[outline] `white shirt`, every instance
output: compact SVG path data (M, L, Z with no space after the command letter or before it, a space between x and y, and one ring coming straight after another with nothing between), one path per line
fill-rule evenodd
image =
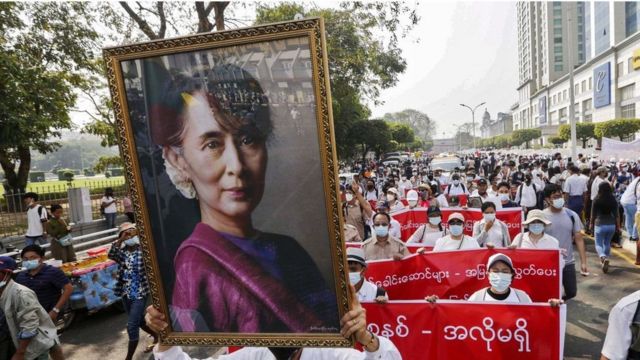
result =
M484 196L482 196L479 194L477 189L473 191L473 193L469 196L472 197L479 197L481 198L483 203L487 202L491 202L495 204L496 210L502 209L502 204L499 198L495 195L490 195L492 194L488 191L492 191L492 189L488 189Z
M480 247L477 241L472 237L463 234L463 240L457 240L451 239L451 235L447 235L437 240L433 250L434 252L441 251L456 250L475 249L479 249Z
M419 244L426 246L434 247L436 242L439 238L443 237L445 231L441 231L438 227L434 228L426 224L419 227L411 236L406 243Z
M357 293L359 302L371 302L375 301L378 289L376 285L366 280L364 280L362 285L360 289ZM388 301L388 294L385 294L385 296Z
M486 288L479 290L474 293L469 297L468 301L485 302L492 302L515 303L532 303L532 301L528 295L523 291L511 287L510 292L507 298L503 300L499 300L494 298L486 292L490 288Z
M567 178L563 186L563 192L567 193L571 196L582 196L587 190L587 181L589 180L582 177L577 174L573 174Z
M601 176L596 176L592 182L591 191L590 197L592 201L595 200L596 196L597 196L598 192L599 185L603 182L607 181L608 182L607 180L600 177Z
M43 222L46 222L47 218L47 210L43 205L37 204L37 205L27 210L27 218L28 226L26 236L32 237L36 237L44 235L44 229ZM38 209L41 208L39 215L38 213Z
M401 354L392 342L386 338L379 336L379 349L375 352L361 352L355 349L349 348L305 348L302 352L300 360L372 360L376 359L401 360L402 358ZM231 354L218 356L217 360L277 360L267 348L246 347ZM155 346L153 352L155 360L193 360L190 356L184 352L180 346L175 346L164 352L159 352ZM204 360L214 360L210 357Z
M449 177L444 175L441 175L438 179L441 185L444 185L449 184Z
M632 205L640 202L640 187L639 183L640 181L640 177L635 179L634 179L626 189L622 195L620 199L620 203L626 205Z
M374 190L372 191L366 191L365 198L368 201L377 201L378 199L376 195L376 191Z
M468 191L465 185L464 189L462 183L458 184L457 186L452 183L452 184L448 185L444 192L445 195L455 196L460 195L467 194L468 196Z
M601 353L610 360L627 360L628 350L631 344L632 335L630 327L632 321L640 299L640 291L637 291L625 297L624 297L614 306L610 312L608 322L609 324Z
M536 206L537 202L537 197L536 190L533 185L534 184L527 185L524 183L519 186L517 191L516 196L515 202L520 204L522 206L528 207L532 207Z
M517 244L517 248L530 249L559 249L559 241L552 236L545 233L535 244L529 237L529 232L524 232L526 233L521 233L516 236L511 244Z
M399 200L396 200L394 204L392 205L390 205L390 207L389 211L392 212L403 210L405 207L403 203Z
M116 203L114 202L108 206L104 208L104 213L106 214L115 213L117 212ZM108 203L114 201L114 199L113 197L109 197L103 196L102 200L101 198L101 203Z

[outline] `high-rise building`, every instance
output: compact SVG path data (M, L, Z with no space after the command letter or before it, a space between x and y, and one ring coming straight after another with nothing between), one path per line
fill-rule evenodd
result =
M631 58L637 44L633 39L640 38L640 5L636 2L612 2L608 1L574 2L555 1L549 2L537 2L519 1L517 5L517 26L519 66L518 103L512 107L514 129L541 127L544 135L556 135L557 125L567 121L568 111L568 73L573 66L577 82L574 83L574 93L585 94L592 89L594 68L602 66L606 59L611 55L609 76L616 79L624 74L624 79L634 76L636 69L627 58ZM605 121L592 114L585 114L580 104L574 104L577 116L585 121ZM620 104L612 103L615 109L606 111L608 117L618 116L621 112ZM613 89L609 93L614 99L618 93ZM583 101L588 107L591 102L576 98L576 102ZM623 74L619 69L626 69ZM617 81L612 81L613 87Z

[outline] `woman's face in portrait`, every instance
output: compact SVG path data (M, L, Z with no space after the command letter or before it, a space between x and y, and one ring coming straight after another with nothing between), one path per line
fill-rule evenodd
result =
M267 160L267 154L265 140L251 125L241 126L239 130L230 131L223 128L217 120L207 101L206 96L201 93L195 93L184 109L185 124L182 134L182 154L179 167L194 184L200 203L214 212L227 217L242 217L249 216L259 203L263 195Z

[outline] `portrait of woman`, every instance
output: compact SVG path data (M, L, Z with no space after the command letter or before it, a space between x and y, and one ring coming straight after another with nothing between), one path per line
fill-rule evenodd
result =
M196 200L199 208L200 220L187 238L182 240L173 258L175 277L171 297L168 301L174 331L189 332L293 333L336 332L339 328L335 290L328 285L311 256L295 239L287 235L267 232L256 228L253 215L265 192L270 140L274 129L270 99L254 76L236 64L215 64L204 79L169 71L163 61L144 60L145 74L154 73L156 90L154 99L148 99L148 125L152 142L161 148L166 174L183 197ZM291 219L277 219L285 223Z

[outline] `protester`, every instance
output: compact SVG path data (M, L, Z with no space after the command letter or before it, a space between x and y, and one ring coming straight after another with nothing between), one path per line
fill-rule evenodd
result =
M453 174L451 178L452 180L451 184L448 185L444 193L447 198L451 198L452 196L465 195L469 195L468 189L465 187L464 183L462 183L460 179L460 175L456 173L457 174Z
M500 182L498 185L498 197L501 203L502 208L508 208L519 207L519 205L515 202L511 200L510 191L510 184L507 182Z
M442 237L437 240L433 250L435 252L452 250L475 249L479 248L479 245L476 239L463 234L465 218L461 213L455 212L450 215L447 221L448 223L449 234Z
M135 223L135 217L134 213L133 204L131 200L129 195L127 195L123 197L122 201L124 212L128 219L130 223Z
M378 303L387 303L389 299L387 291L366 280L366 276L365 276L367 265L364 252L361 248L351 247L347 249L347 260L349 268L349 276L350 282L357 292L358 300L361 302L370 302L374 301Z
M623 208L625 220L625 229L629 237L629 241L638 241L638 231L635 225L635 215L639 208L637 203L640 203L640 177L636 177L625 190L620 199L620 203Z
M434 247L437 239L441 238L444 234L444 230L441 223L441 212L439 208L435 207L429 207L427 210L427 216L428 222L420 226L416 230L407 241L407 244L417 244L429 247Z
M523 233L519 233L514 239L512 243L509 247L512 248L537 249L560 249L559 241L552 236L545 233L546 226L553 224L547 218L543 211L535 209L529 212L525 221L521 224L528 227L528 231Z
M143 261L143 257L139 242L137 230L135 224L126 222L120 225L118 232L118 238L112 245L108 255L109 259L113 260L119 265L117 285L114 291L116 296L121 296L126 311L128 315L127 330L129 340L126 360L132 359L139 342L139 328L150 334L154 339L153 344L148 345L143 352L150 352L158 341L157 334L144 323L144 311L149 293L149 289L147 277Z
M72 294L74 289L68 277L59 269L55 267L44 263L44 259L45 251L39 246L34 244L26 247L21 251L22 265L26 271L18 273L15 279L16 282L34 291L40 304L49 315L51 319L55 322Z
M388 202L389 211L392 212L398 211L404 209L404 204L399 200L400 198L397 188L392 187L388 189L387 188L386 196L387 204Z
M345 242L362 242L363 240L360 236L358 231L357 228L352 225L345 223L344 224L344 228L343 228L345 240Z
M563 186L563 191L565 195L565 199L568 208L572 210L581 217L584 208L585 194L587 191L587 183L588 179L580 175L580 170L575 165L570 168L571 175L566 180Z
M369 203L365 199L361 193L358 183L354 181L349 188L345 189L345 201L343 204L343 215L346 223L356 227L360 238L365 238L365 229L367 220L372 216L373 212Z
M475 197L480 198L482 204L489 202L493 203L495 209L502 209L502 205L500 199L493 195L490 195L488 191L488 182L484 179L479 179L477 183L477 189L472 193L470 197L473 198Z
M601 360L617 360L636 359L640 358L640 323L639 319L640 309L640 291L637 291L620 299L610 311L608 319L608 326L604 342L601 353Z
M367 239L363 244L363 249L365 253L365 261L376 260L380 260L389 259L400 260L407 255L407 250L405 244L397 238L389 234L389 229L391 221L391 217L385 213L378 212L373 217L373 224L374 232L371 238Z
M37 243L42 245L47 243L45 238L46 232L46 224L48 220L48 213L46 208L42 205L38 204L38 194L33 192L28 192L22 196L25 204L28 208L27 213L27 231L25 237L25 245L27 246Z
M114 196L114 192L112 188L109 187L105 189L104 195L101 200L101 209L105 217L107 224L107 228L110 229L114 228L117 214L117 209L116 205L118 200Z
M565 264L563 270L562 281L565 294L563 298L565 300L575 297L577 292L577 284L573 244L575 242L580 258L581 266L581 274L585 276L588 274L585 245L581 231L583 227L580 219L576 213L569 209L564 208L564 200L561 189L558 185L550 184L544 188L544 196L548 206L543 210L546 217L553 225L546 225L545 232L558 240L561 249L563 249L563 257Z
M348 348L299 348L284 358L290 359L313 360L327 360L331 359L350 360L382 359L387 360L401 360L402 356L393 343L388 338L375 336L367 327L366 313L358 301L355 289L351 286L351 310L344 315L340 322L342 327L340 334L347 339L353 338L362 346L364 351ZM246 347L234 353L217 357L218 360L277 360L270 349ZM191 360L190 356L183 351L181 347L174 347L163 345L157 345L154 349L154 356L156 360ZM152 306L148 306L145 318L148 325L158 333L168 327L165 315Z
M419 201L418 192L415 190L410 190L407 192L407 196L406 198L408 203L409 209L413 209L417 207L419 205Z
M34 359L47 359L49 355L53 360L63 360L64 358L57 334L57 330L51 318L39 303L34 291L13 281L12 276L16 268L15 260L6 256L0 256L0 306L6 317L7 323L16 351L11 360Z
M612 193L612 186L607 182L601 182L598 188L598 192L593 202L591 212L592 215L591 230L595 237L595 245L602 267L603 273L607 273L609 268L609 261L611 242L615 232L620 230L620 219L618 209L618 203Z
M511 242L509 230L506 224L496 218L496 205L492 202L486 202L481 205L481 210L483 214L483 219L474 223L472 236L476 239L481 247L494 248L494 247L505 248L509 246Z
M537 188L532 182L532 178L531 174L526 174L524 179L524 183L520 183L518 187L515 199L515 202L521 206L525 212L525 216L530 210L537 208L538 202Z
M62 206L58 204L51 205L51 213L52 217L46 225L48 234L53 238L50 244L51 256L55 259L61 260L64 263L76 261L76 256L74 246L72 242L71 231L71 227L63 217L63 210Z
M395 238L400 239L401 235L401 224L391 216L390 228L389 231L390 236ZM389 204L385 201L379 201L376 208L377 213L381 213L389 214ZM373 224L373 217L376 213L373 213L371 219L369 220L370 228L369 232L371 236L374 233Z

